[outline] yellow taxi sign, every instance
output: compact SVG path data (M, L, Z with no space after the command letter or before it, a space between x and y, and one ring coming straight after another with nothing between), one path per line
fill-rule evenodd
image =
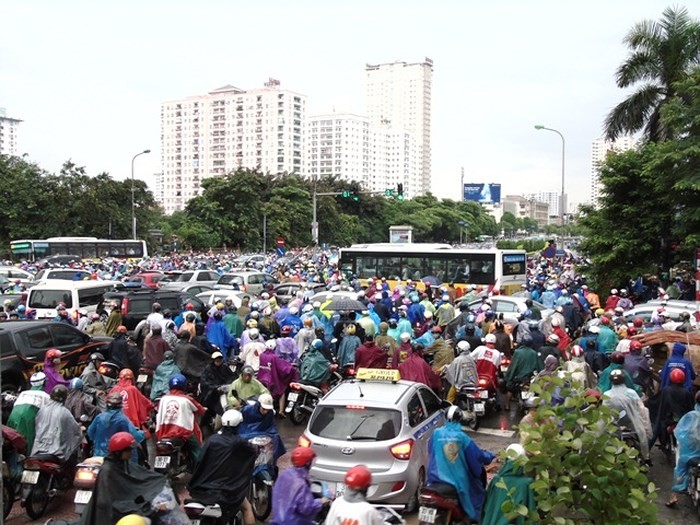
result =
M356 379L364 381L368 380L394 382L397 382L401 379L399 371L394 369L382 369L360 368L356 372Z

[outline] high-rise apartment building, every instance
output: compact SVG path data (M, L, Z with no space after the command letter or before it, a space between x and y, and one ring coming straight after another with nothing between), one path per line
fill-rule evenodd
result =
M366 64L366 110L371 124L385 126L397 131L404 130L414 134L419 147L420 174L419 187L406 188L414 195L421 195L431 190L431 106L433 61L427 58L423 62L417 63L396 62L376 65Z
M158 203L162 205L164 198L164 176L162 172L158 173L154 173L153 178L154 182L153 191L154 200Z
M190 199L200 194L201 179L213 176L221 176L240 168L249 168L271 173L303 173L305 119L306 115L306 97L296 92L280 89L280 82L271 78L262 89L244 90L228 85L203 95L162 103L161 108L161 163L163 178L163 208L167 214L182 209Z
M0 154L11 155L18 155L18 131L21 120L9 117L7 115L5 108L0 108Z
M331 176L344 180L358 183L367 191L384 191L390 188L396 188L397 184L402 183L405 189L405 196L409 198L416 195L411 189L419 187L420 183L419 147L413 134L405 130L396 130L386 126L371 124L368 118L352 114L327 114L308 117L306 138L307 151L306 160L306 175L312 178L320 178Z
M560 193L553 191L544 192L530 193L525 195L526 198L530 200L534 200L541 203L546 203L548 206L548 217L558 217L559 215Z
M620 137L614 141L610 141L603 138L598 138L592 142L591 153L592 160L591 167L591 202L594 207L598 207L601 192L603 188L600 179L600 166L605 160L608 154L614 152L623 152L635 147L637 143L636 139L631 136L628 135Z

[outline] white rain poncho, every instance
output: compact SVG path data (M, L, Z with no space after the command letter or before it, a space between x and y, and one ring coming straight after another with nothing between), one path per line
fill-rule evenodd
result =
M678 459L674 471L674 485L672 489L675 492L683 492L688 489L689 471L693 461L700 461L700 404L696 404L693 411L686 413L679 421L675 429L674 434L678 444Z
M628 388L624 385L613 385L612 388L604 393L603 404L618 411L621 415L618 424L634 431L637 436L639 441L641 454L644 459L649 459L648 434L648 413L641 400L634 390Z
M54 455L63 460L68 460L78 448L82 440L82 436L80 427L73 417L70 411L60 403L50 399L38 412L36 418L36 436L31 453L33 457L39 454L49 454Z

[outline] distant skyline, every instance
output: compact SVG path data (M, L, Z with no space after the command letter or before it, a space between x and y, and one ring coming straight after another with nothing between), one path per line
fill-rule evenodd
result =
M629 51L621 41L633 24L645 19L658 19L669 2L656 0L572 3L542 0L485 3L447 0L438 2L360 0L350 3L303 0L288 3L281 0L244 1L232 0L122 2L109 4L87 1L11 0L3 2L3 29L0 35L0 102L10 116L20 119L20 150L49 171L56 171L69 158L93 175L106 171L118 179L129 178L132 155L148 148L153 152L136 160L136 176L153 185L153 174L160 171L160 103L202 93L230 84L246 89L260 87L270 77L281 80L281 87L308 95L309 115L334 111L364 115L364 64L401 60L411 62L433 59L432 190L439 197L459 198L460 167L465 168L465 182L501 182L504 194L558 191L561 183L561 142L553 133L534 130L535 123L558 129L566 138L566 173L569 208L590 198L591 142L602 134L603 117L628 94L615 86L614 73ZM699 17L697 8L689 15Z

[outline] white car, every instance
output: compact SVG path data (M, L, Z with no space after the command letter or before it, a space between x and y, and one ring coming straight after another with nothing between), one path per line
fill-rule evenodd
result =
M44 269L39 271L34 277L34 282L42 282L54 280L79 281L90 280L101 280L92 278L92 273L86 270L67 268L56 268L52 269Z
M242 291L257 294L262 293L268 284L278 284L277 279L270 274L256 271L239 271L222 274L214 287L218 289L233 289L237 288Z
M172 290L181 291L192 285L203 285L213 287L219 278L219 274L217 272L209 270L196 270L192 271L185 271L178 275L172 280L166 281L161 279L160 286L160 290L174 291Z
M224 303L226 299L231 299L236 308L240 307L242 302L243 297L247 296L252 299L251 294L244 292L229 290L212 290L199 293L195 296L198 298L208 306L213 306L220 302Z
M19 280L23 284L28 284L34 282L34 275L26 271L21 269L14 266L0 266L0 277L5 277L10 283L14 283Z

